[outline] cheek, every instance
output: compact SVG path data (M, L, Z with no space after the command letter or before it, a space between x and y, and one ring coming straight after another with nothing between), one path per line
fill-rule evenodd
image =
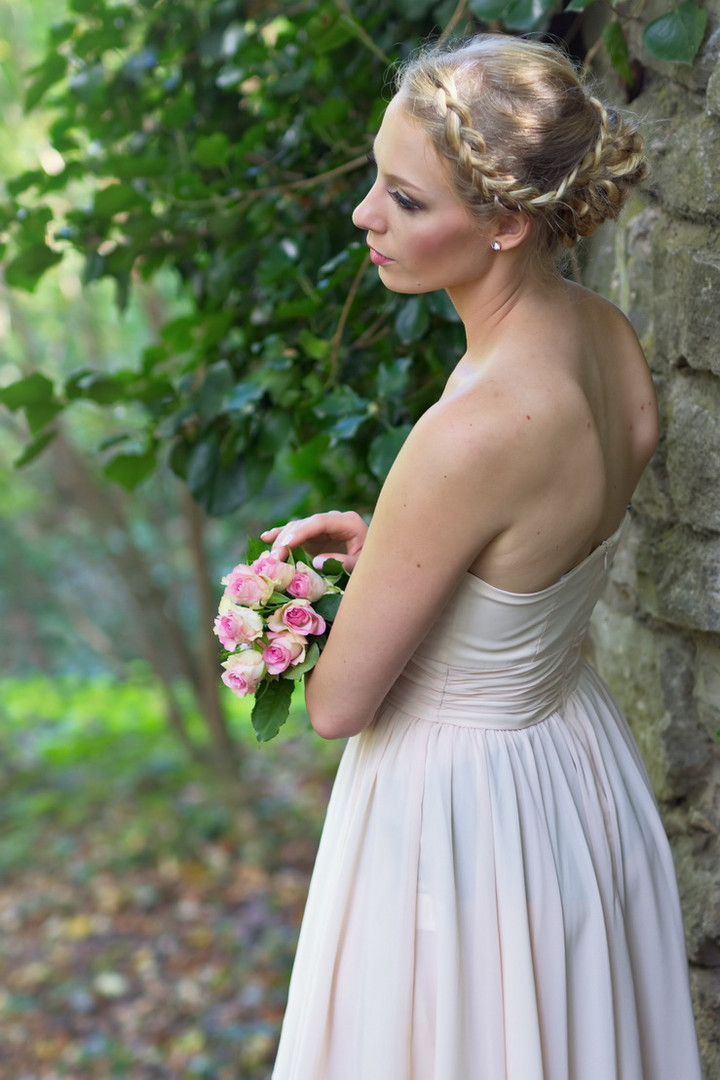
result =
M437 261L454 261L471 257L476 252L477 248L470 226L464 222L460 228L456 221L448 224L439 223L430 228L418 230L410 242L413 254L421 258L431 258Z

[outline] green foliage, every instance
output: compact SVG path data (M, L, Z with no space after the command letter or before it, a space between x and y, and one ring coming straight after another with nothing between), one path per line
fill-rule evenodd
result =
M144 417L144 434L111 450L106 475L131 489L165 459L210 514L225 514L271 490L295 489L295 512L311 512L332 497L342 504L367 508L412 423L434 398L463 345L462 332L443 295L403 298L383 291L349 216L370 182L364 159L389 92L387 67L459 14L458 33L499 25L513 31L556 32L557 0L423 0L359 1L299 0L288 10L271 0L121 4L110 0L73 0L71 18L52 28L47 55L28 75L27 108L52 108L50 138L63 170L28 169L12 179L0 217L6 233L8 282L27 291L69 250L82 254L85 282L111 278L121 307L127 304L131 283L170 270L189 303L189 312L162 327L158 341L112 376L91 367L74 373L37 405L23 400L27 387L9 388L11 407L25 409L34 441L22 457L28 461L45 447L56 413L75 401L138 406ZM646 27L644 47L665 59L689 63L701 44L707 15L692 0ZM620 13L616 11L603 36L611 61L628 86L633 72ZM573 0L565 9L581 20L590 0Z
M672 62L691 64L700 48L706 28L708 13L692 0L684 0L675 10L652 21L645 29L643 35L643 43L648 52L661 59Z

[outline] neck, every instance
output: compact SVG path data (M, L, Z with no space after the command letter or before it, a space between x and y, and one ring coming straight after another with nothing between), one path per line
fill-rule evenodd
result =
M527 255L518 248L499 256L496 264L491 273L480 280L448 290L448 294L465 328L468 353L481 353L491 348L506 325L524 305L545 297L562 286L562 277L556 273L541 275L530 266Z

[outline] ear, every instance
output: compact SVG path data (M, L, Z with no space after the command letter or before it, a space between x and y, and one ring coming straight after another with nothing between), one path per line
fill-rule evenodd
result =
M526 240L532 229L532 222L529 216L521 211L507 211L499 213L491 228L492 239L499 241L503 250L509 250L519 246Z

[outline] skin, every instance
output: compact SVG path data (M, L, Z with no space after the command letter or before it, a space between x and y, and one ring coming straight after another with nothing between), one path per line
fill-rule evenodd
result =
M390 104L375 142L378 177L352 218L373 250L390 260L377 267L384 286L402 294L445 288L464 323L468 345L440 397L415 426L387 477L368 532L358 515L318 515L263 534L283 556L286 547L315 541L317 552L347 550L353 573L326 647L306 686L306 703L314 729L327 739L354 735L370 725L383 698L467 572L510 592L534 592L553 584L615 530L657 442L657 411L651 378L635 333L621 312L605 300L551 272L537 274L532 259L532 223L525 215L508 213L489 224L479 225L451 190L443 162L398 95ZM490 250L493 239L502 243L501 253Z

